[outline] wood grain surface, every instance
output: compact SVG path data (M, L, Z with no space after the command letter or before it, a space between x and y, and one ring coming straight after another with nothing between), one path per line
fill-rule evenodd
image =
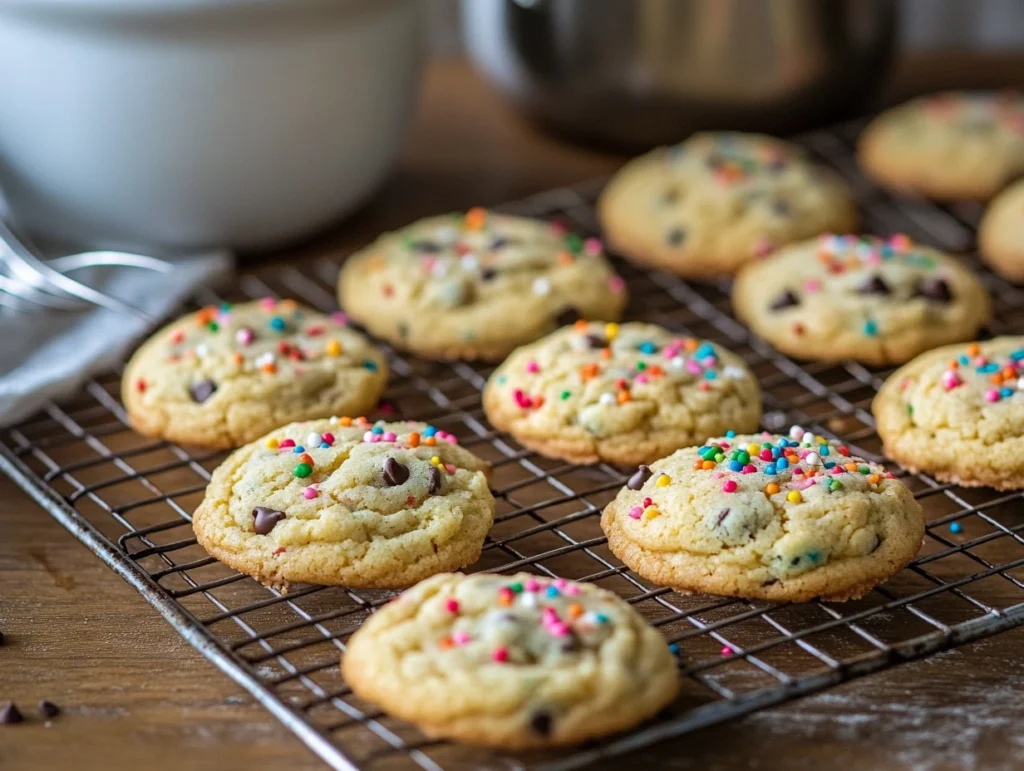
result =
M146 603L6 478L0 478L0 630L7 636L0 650L0 703L14 699L28 718L24 724L0 727L0 767L3 771L143 769L319 769L325 766L238 687L195 652ZM1007 769L1021 767L1020 693L1024 684L1024 630L1017 630L926 661L903 666L804 700L669 742L629 760L637 768L722 770L843 768L850 769ZM460 63L433 65L428 75L417 120L399 168L376 201L335 232L263 259L296 258L363 242L379 230L435 211L497 202L608 173L623 159L563 144L530 128ZM925 84L1004 84L1024 74L1024 61L946 60L918 62L905 69L892 94L921 90ZM42 697L58 703L64 713L46 723L35 710ZM623 761L609 761L601 767L619 768Z

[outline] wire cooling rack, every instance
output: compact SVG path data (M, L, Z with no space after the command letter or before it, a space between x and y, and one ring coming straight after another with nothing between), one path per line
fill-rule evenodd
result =
M491 367L467 363L441 364L422 361L388 349L393 374L384 412L428 421L459 435L464 445L495 464L492 482L499 511L476 570L524 571L591 581L622 594L678 647L683 693L670 710L634 732L569 752L511 757L429 739L356 698L341 679L337 661L351 632L393 593L304 586L283 596L215 562L195 543L189 519L221 455L142 438L128 428L116 372L90 381L78 396L0 434L0 466L66 527L139 591L197 649L251 693L334 769L576 768L1019 625L1024 621L1024 494L958 488L921 474L903 476L925 507L929 524L922 551L912 565L860 600L843 603L774 604L683 594L644 581L611 556L598 524L600 511L624 482L621 471L606 465L578 467L538 456L486 424L479 396ZM765 428L776 429L794 422L845 442L867 457L879 458L880 445L869 410L871 399L888 373L851 363L799 365L750 335L730 314L727 284L692 285L665 273L642 270L618 261L632 297L628 318L652 321L687 335L712 339L741 354L760 379L765 399ZM859 123L803 136L798 140L847 179L859 199L866 232L905 232L916 239L956 252L970 250L981 207L892 198L860 177L851 154ZM338 261L320 260L304 271L285 266L242 277L229 295L195 297L198 305L271 295L295 297L321 309L333 309ZM593 203L600 186L595 183L544 193L503 208L518 213L560 219L581 231L597 232ZM1024 331L1024 288L1009 285L967 257L995 297L994 335Z

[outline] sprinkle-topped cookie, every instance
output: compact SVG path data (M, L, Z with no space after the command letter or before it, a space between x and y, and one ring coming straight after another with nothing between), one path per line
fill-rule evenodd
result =
M514 352L491 376L483 394L484 409L494 427L511 432L518 441L542 453L580 463L602 460L623 464L647 463L679 448L722 432L727 426L736 425L750 431L757 426L761 409L760 391L752 374L738 356L711 342L678 336L656 325L638 323L614 324L580 321Z
M855 209L845 185L829 172L812 164L797 146L763 135L731 133L701 133L674 147L657 149L628 163L611 181L598 202L602 224L612 246L634 260L696 279L732 273L746 262L789 243L824 231L849 229L855 225Z
M940 480L968 486L987 486L1003 489L1024 489L1024 337L1004 337L978 343L949 346L924 353L891 375L874 399L873 410L886 454L910 470L926 472Z
M915 99L883 113L867 127L859 142L859 158L866 173L880 183L899 191L908 191L939 199L975 198L986 199L996 194L1005 184L1024 171L1024 97L1015 92L948 92Z
M763 599L804 601L817 596L837 601L858 597L908 563L919 548L924 529L922 511L906 486L881 466L854 455L846 446L795 426L785 435L729 435L681 451L637 471L603 514L601 523L613 553L639 574L651 580L683 590Z
M622 599L593 585L523 574L507 575L440 575L421 583L373 615L351 639L342 660L344 678L357 694L399 717L417 724L428 735L496 747L540 747L575 743L625 729L645 720L674 698L679 686L676 665L665 640Z
M432 358L499 359L514 349L580 317L618 321L627 301L624 281L611 270L598 239L581 237L557 224L495 213L478 207L466 213L431 217L384 236L345 263L339 281L339 301L353 319L396 346Z
M993 270L1014 283L1024 283L1024 178L1012 185L998 195L987 208L978 232L979 250L983 259Z
M298 582L365 587L404 587L433 574L463 567L477 560L485 536L493 521L494 503L484 475L489 465L461 447L452 434L421 423L386 423L343 417L286 426L236 451L214 472L204 499L194 515L193 524L199 543L214 557L268 585L282 587Z
M936 345L973 338L990 318L990 301L986 289L959 260L936 250L913 243L908 237L899 234L886 239L854 235L829 235L791 246L763 260L747 265L734 282L732 298L735 311L754 332L785 353L801 359L827 360L852 359L872 365L899 364Z
M187 443L218 447L234 447L251 440L286 422L329 416L332 412L367 411L375 406L387 380L387 366L381 354L360 334L349 328L343 314L321 314L289 300L267 300L206 308L179 319L153 335L130 359L122 379L122 397L134 427L141 433Z

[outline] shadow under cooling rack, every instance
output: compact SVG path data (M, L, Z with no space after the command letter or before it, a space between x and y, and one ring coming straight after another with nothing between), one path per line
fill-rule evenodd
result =
M509 756L432 740L356 698L341 679L338 662L349 635L393 593L300 585L284 596L212 560L196 543L189 520L221 455L143 438L131 431L119 399L119 372L94 379L76 397L0 434L0 466L47 510L149 600L186 639L254 696L334 768L574 768L1001 631L1024 623L1024 494L958 488L919 474L902 476L925 508L929 528L915 563L861 599L845 603L778 604L688 594L649 583L624 567L607 549L598 516L625 480L620 470L606 465L579 467L536 455L490 427L482 413L479 395L491 368L474 363L427 363L384 346L394 374L379 415L422 419L459 435L463 444L492 463L497 519L474 571L528 571L594 582L623 596L678 646L683 692L669 711L635 731L570 751ZM867 457L880 459L880 445L868 407L887 373L851 363L801 365L775 352L731 317L726 283L696 284L615 261L631 292L627 318L654 322L687 335L711 339L739 353L756 373L765 396L765 428L776 429L794 422L843 441ZM892 198L860 178L850 152L859 123L801 137L805 147L842 173L858 196L865 232L906 232L914 238L956 252L971 248L980 210L976 205L939 206L925 201ZM271 295L295 297L323 310L333 310L338 260L319 260L301 271L290 265L243 276L225 297L206 292L194 301L205 304ZM587 233L597 232L593 203L600 186L596 183L547 192L504 207L507 211L562 220ZM1024 330L1024 292L989 273L968 256L996 300L995 334Z

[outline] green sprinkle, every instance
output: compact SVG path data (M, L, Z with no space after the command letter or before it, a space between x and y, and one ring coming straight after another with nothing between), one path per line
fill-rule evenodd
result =
M739 451L736 458L740 463L747 464L750 460L750 456L748 452L744 451Z
M837 480L833 479L830 480L828 485L830 490L839 490L843 489L843 484Z
M294 475L299 478L305 478L310 476L312 472L312 468L309 464L305 463L300 463L295 467L294 471Z
M861 474L865 474L865 475L870 473L870 469L869 466L865 465L860 465L862 466L859 466L858 470Z
M497 382L500 386L505 384L507 380L507 376L505 375L499 375L497 378Z
M363 362L362 366L366 369L371 372L375 372L379 369L377 363L371 360L368 360Z
M218 323L215 321L210 321L207 326L208 330L212 332L217 332L220 328Z
M560 397L562 400L566 400L570 398L571 394L571 392L567 390L561 392Z
M523 584L519 582L512 583L510 586L511 591L517 594L523 592Z
M583 239L579 234L573 233L568 233L565 239L565 246L572 254L577 254L583 249Z
M725 455L723 453L719 452L714 455L714 460L719 463L723 461L725 459Z
M647 364L643 362L638 362L636 365L636 369L639 371L643 371L647 368Z

